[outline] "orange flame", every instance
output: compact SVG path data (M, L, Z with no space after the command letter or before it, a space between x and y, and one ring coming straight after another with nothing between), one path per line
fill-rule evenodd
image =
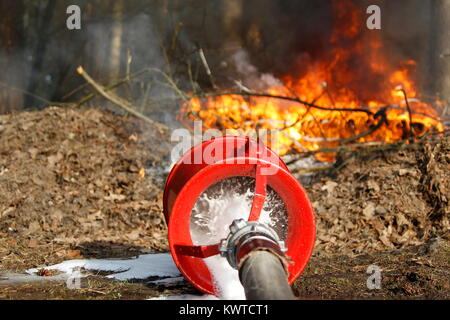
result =
M270 88L265 92L270 95L295 98L323 108L315 108L292 101L261 96L229 94L204 98L193 98L182 107L183 120L202 120L204 128L235 129L237 134L246 134L252 130L263 129L276 130L276 144L269 146L282 156L290 151L315 151L323 148L337 146L350 140L361 143L372 142L384 142L389 143L406 138L411 131L416 135L421 135L432 129L443 131L445 126L439 121L437 112L428 104L418 100L418 92L415 84L411 77L415 70L416 65L415 61L404 61L394 68L386 57L379 31L361 31L365 29L365 18L358 7L351 1L333 1L335 16L335 28L329 40L331 50L313 61L308 55L300 57L293 68L294 72L281 78L282 85ZM387 119L377 130L365 135L370 129L379 124L381 110ZM329 156L319 155L319 160L334 160ZM343 109L355 109L351 113ZM412 111L410 115L407 106Z

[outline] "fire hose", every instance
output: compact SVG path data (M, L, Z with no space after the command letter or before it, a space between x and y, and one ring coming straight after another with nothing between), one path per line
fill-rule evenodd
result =
M221 241L220 254L227 259L230 265L234 268L239 270L239 276L248 300L290 300L294 298L287 279L288 274L286 269L289 264L284 254L286 250L284 246L284 242L279 240L277 233L265 224L257 222L251 222L240 219L234 221L230 227L230 233L228 237Z
M292 299L293 295L290 286L300 275L306 266L312 253L315 240L315 227L313 210L305 191L299 182L292 176L284 163L275 153L260 142L246 137L224 136L206 141L194 147L182 156L169 175L166 184L163 201L165 218L168 226L168 237L171 253L175 263L183 276L199 290L208 294L217 294L212 273L205 261L209 257L220 255L234 268L239 271L239 278L244 288L247 299ZM191 214L198 198L209 188L216 183L232 177L249 177L254 179L254 194L247 221L242 219L234 220L229 227L229 233L227 237L213 244L195 244L192 235ZM267 200L267 191L270 187L281 198L287 213L287 232L283 239L275 230L277 226L271 226L260 221L261 212Z

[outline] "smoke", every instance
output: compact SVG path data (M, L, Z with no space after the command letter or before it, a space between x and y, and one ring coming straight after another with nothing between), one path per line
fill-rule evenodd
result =
M264 91L267 89L274 87L281 86L282 84L279 80L269 73L260 73L256 67L251 64L248 52L243 49L239 49L236 53L232 55L232 60L238 73L242 78L242 85L246 87L251 90L258 91Z
M121 21L122 37L118 62L120 75L148 67L166 68L169 61L172 65L172 70L183 88L192 88L186 63L190 64L193 78L204 88L212 84L195 50L202 48L217 84L222 87L232 86L238 81L256 90L276 85L278 78L319 58L330 49L329 39L334 27L333 0L313 1L229 0L216 1L198 0L177 1L173 0L159 1L131 0L124 3ZM48 2L27 2L22 19L15 24L18 29L23 29L23 43L19 43L13 55L6 53L5 48L0 49L0 62L13 76L2 75L0 81L13 85L49 100L59 100L84 82L73 72L79 63L96 78L108 81L111 74L111 39L116 21L109 1L96 1L93 5L90 1L78 0L82 13L82 30L70 31L65 28L65 8L73 2L65 1L57 2L47 30L39 30ZM431 80L425 77L433 68L440 53L435 51L432 44L436 33L433 12L434 1L430 0L406 0L398 1L376 0L343 0L360 6L362 19L366 18L365 9L374 4L381 6L382 30L369 32L379 32L384 41L384 48L391 59L398 61L412 59L418 61L418 73L423 86L431 89ZM159 78L147 77L133 95L141 105L145 105L144 96L163 97L172 93L160 86L152 86L146 94L145 85L158 82ZM41 33L45 48L44 52L36 52ZM29 107L43 105L40 101L33 100Z
M245 1L242 17L242 49L233 55L233 63L240 74L248 75L241 81L254 88L265 87L266 81L294 74L300 76L314 68L315 62L333 54L333 45L330 41L338 25L348 23L344 30L350 30L352 19L356 19L359 43L339 43L351 51L358 44L365 53L357 57L353 54L348 62L348 72L356 74L351 77L355 79L354 88L366 100L375 90L367 90L368 86L360 86L365 82L370 82L373 88L380 87L389 80L389 72L374 74L367 62L377 62L381 54L392 68L399 68L405 61L412 60L416 61L414 79L421 92L430 93L433 88L433 69L439 59L439 53L433 51L435 39L433 32L433 5L431 0L422 1L416 0L407 1L367 0L326 0L319 3L305 1L287 2L260 1L257 6L253 1ZM368 30L365 22L369 17L365 9L374 4L381 8L382 30ZM370 38L378 37L382 46L377 53L370 45ZM347 9L337 15L336 8L339 6ZM350 9L356 8L356 14L352 15ZM270 74L269 80L260 76ZM344 39L344 35L339 36Z
M9 96L16 96L14 105L9 104L9 109L33 108L46 106L43 100L62 101L66 95L82 85L83 81L75 72L76 66L81 65L96 79L106 85L129 73L151 67L164 69L166 63L161 48L162 36L157 29L153 13L153 5L145 1L131 1L123 8L121 17L111 15L110 1L96 1L94 7L91 2L82 0L77 1L82 13L81 30L69 30L66 26L66 8L72 2L66 1L58 2L52 7L53 0L36 3L28 2L24 5L22 15L14 24L2 26L15 30L21 36L7 47L0 47L0 65L9 72L0 76L0 81L11 87L17 87L18 90L1 89L3 93L7 90ZM120 29L116 62L112 56L114 36L113 30L116 26ZM166 89L154 86L147 91L148 96L158 96L168 93ZM140 77L141 82L135 88L141 88L147 83L160 79L154 76ZM87 94L85 89L70 97L74 101ZM132 89L133 98L143 96L141 90ZM0 101L5 105L7 101L3 94ZM45 22L44 17L52 17ZM7 15L3 11L0 15Z
M131 16L122 21L120 25L122 36L120 47L120 54L117 62L121 69L122 76L129 66L131 72L135 72L150 67L163 69L165 63L161 49L161 42L150 16L144 13L140 13L136 15ZM111 41L112 31L115 23L112 21L93 21L85 25L87 32L86 61L94 61L97 68L97 72L102 75L108 75L111 70L110 61Z

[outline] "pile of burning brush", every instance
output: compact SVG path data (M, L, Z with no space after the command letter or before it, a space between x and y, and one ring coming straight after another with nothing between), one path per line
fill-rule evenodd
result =
M330 152L344 145L364 146L388 143L420 137L435 132L443 132L446 128L437 111L443 104L439 101L422 101L414 79L416 62L411 60L405 61L395 65L386 56L379 33L363 33L364 27L357 25L364 22L363 17L348 19L348 9L343 2L335 3L336 26L329 40L330 48L321 58L314 60L306 56L299 60L291 73L280 77L279 83L268 87L263 91L253 91L242 86L238 90L194 95L184 104L181 114L181 121L188 127L195 121L201 121L204 129L227 130L227 134L245 135L262 129L271 131L272 137L267 144L281 156L292 152L309 154L314 153L319 161L332 161L336 155ZM352 15L363 14L360 10L353 9Z

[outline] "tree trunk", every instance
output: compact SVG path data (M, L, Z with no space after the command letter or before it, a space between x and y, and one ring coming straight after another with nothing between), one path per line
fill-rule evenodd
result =
M46 54L50 27L52 24L53 19L57 2L56 0L49 0L46 5L42 19L41 18L40 23L36 47L35 47L33 55L33 63L31 68L28 86L26 90L29 94L36 94L39 84L43 79L42 75L44 62ZM33 108L42 103L43 102L36 100L32 95L27 95L25 101L24 108L27 109Z
M223 19L225 30L225 32L227 39L223 42L232 46L236 46L240 47L242 44L242 35L240 22L242 19L242 1L238 0L228 0L223 3Z
M121 59L121 47L123 31L123 12L124 4L123 0L117 0L114 2L113 13L114 21L112 27L112 33L110 50L109 69L109 77L111 81L118 79L120 75Z
M434 12L436 27L436 34L434 35L436 40L436 52L434 53L434 57L436 65L435 71L436 73L435 78L436 76L435 88L441 99L445 101L449 106L450 102L450 1L446 0L434 0Z
M23 72L24 68L23 61L23 24L24 6L23 1L0 1L0 12L8 14L2 14L2 18L0 21L0 46L3 50L0 53L0 68L3 72L0 76L0 113L9 112L20 108L23 102L23 93L19 90L15 90L12 88L21 88L23 85Z

